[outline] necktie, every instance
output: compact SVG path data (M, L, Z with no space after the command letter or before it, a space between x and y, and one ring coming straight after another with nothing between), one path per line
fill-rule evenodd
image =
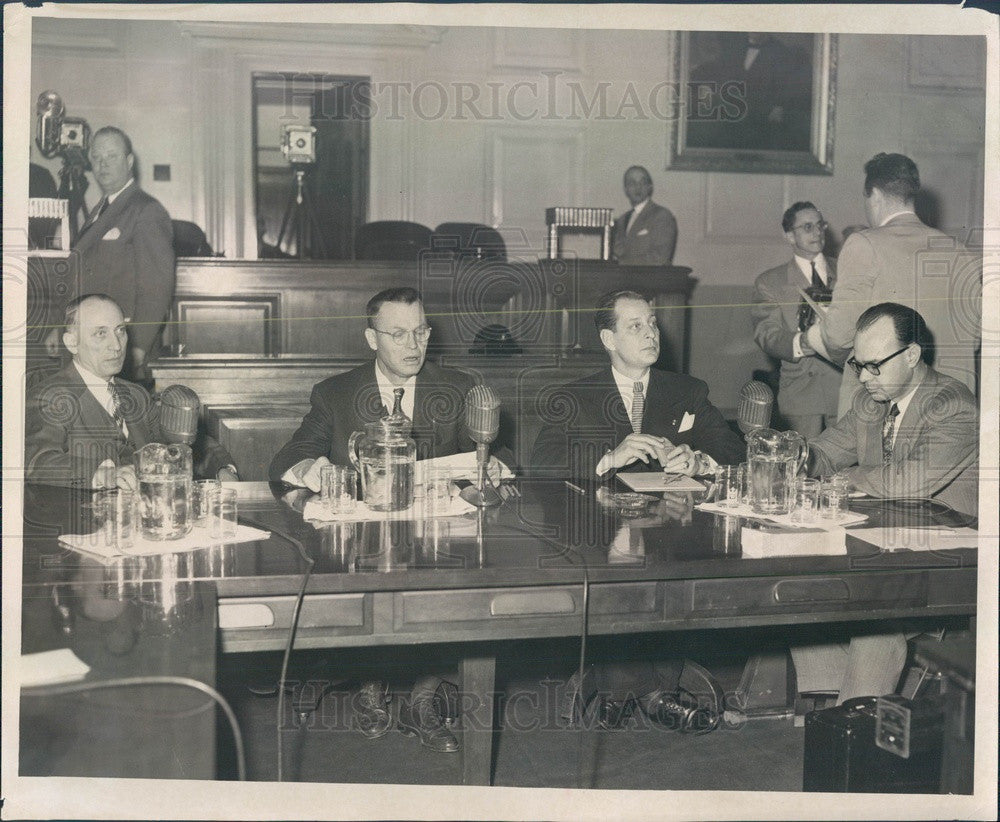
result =
M803 297L800 301L798 311L798 328L800 332L804 332L815 323L815 312ZM810 261L811 269L811 281L810 296L817 299L817 289L824 289L825 285L819 275L814 261Z
M391 414L393 416L403 415L403 413L401 405L403 396L405 392L405 388L393 388L393 406ZM388 412L387 406L382 407Z
M812 286L818 288L823 288L825 285L818 272L814 261L811 261L811 274Z
M891 463L895 426L895 420L899 413L899 409L896 403L892 403L883 422L882 431L882 448L883 464L887 466Z
M79 232L78 239L84 235L92 227L108 208L109 202L106 197L101 200L97 209L92 213L90 218L85 224Z
M112 416L122 436L127 438L127 432L123 410L123 404L121 394L114 380L108 380L108 390L111 397L112 407Z
M633 393L630 418L634 433L640 433L641 430L644 407L643 382L639 381L635 381L633 388Z

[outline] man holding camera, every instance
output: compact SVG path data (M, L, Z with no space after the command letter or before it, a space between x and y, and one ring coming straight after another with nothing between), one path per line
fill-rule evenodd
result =
M90 147L90 164L103 196L81 229L73 249L79 259L80 273L74 296L89 293L104 293L112 297L130 319L130 348L123 372L135 378L169 313L175 289L175 260L172 223L169 214L157 200L139 188L134 175L135 160L130 139L123 131L113 126L104 126L93 135ZM58 356L59 328L53 328L45 340L49 356Z
M755 281L751 314L754 325L754 339L765 354L780 360L778 408L786 424L807 438L815 437L836 420L838 395L842 372L808 345L805 332L816 322L816 314L802 293L818 304L829 303L836 276L835 260L823 255L826 225L821 213L811 202L801 201L789 206L782 218L782 229L794 255L789 262L763 272Z

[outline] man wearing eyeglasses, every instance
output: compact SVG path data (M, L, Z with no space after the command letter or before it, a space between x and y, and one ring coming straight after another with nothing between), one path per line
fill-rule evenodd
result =
M838 279L828 311L806 334L808 345L840 363L848 356L853 343L856 319L863 310L881 300L893 300L922 312L934 341L933 367L963 383L975 393L977 385L976 351L980 338L982 255L969 253L952 237L923 223L915 213L915 198L921 186L917 165L905 155L880 153L865 164L864 207L870 228L852 233L846 240L838 259ZM854 372L846 369L840 393L839 411L844 414L858 385Z
M975 398L962 383L931 368L923 360L927 337L926 323L917 311L897 303L881 303L866 310L858 319L854 352L847 364L861 384L849 411L832 427L810 441L809 473L813 475L826 475L842 471L848 476L851 489L879 498L934 498L963 513L977 513L978 416Z
M922 358L927 331L923 318L914 310L897 303L880 303L864 311L857 321L854 352L847 365L861 382L850 410L832 427L810 442L809 474L816 476L844 472L852 489L877 498L932 498L966 514L977 515L978 419L976 400L964 384L929 367ZM847 636L844 642L790 647L801 692L838 692L838 704L857 696L879 696L894 692L907 657L906 636L901 633Z
M401 409L413 422L412 437L417 445L417 459L446 456L476 448L464 429L464 399L475 381L465 373L425 362L430 330L419 293L411 287L387 289L373 296L366 306L368 324L364 334L376 360L327 379L313 387L310 410L289 442L273 457L269 472L271 480L320 491L320 468L329 464L349 465L348 442L350 435L393 410L396 389L402 389ZM400 706L399 727L405 734L418 736L422 744L438 752L458 751L458 740L442 721L435 704L435 694L442 680L429 674L416 680L409 699ZM383 736L392 727L385 684L375 680L362 683L356 714L357 729L370 740Z
M799 201L790 206L781 218L784 235L793 252L792 260L762 273L755 281L751 314L754 324L754 339L764 352L780 361L778 408L787 425L807 438L816 436L836 419L841 370L817 353L805 340L805 332L816 322L816 314L803 292L815 303L828 303L835 283L836 269L834 260L823 255L827 224L812 202Z
M692 376L652 369L660 354L659 329L653 308L642 295L632 291L616 291L601 298L594 319L611 364L608 368L551 392L540 411L543 426L536 439L531 460L532 471L537 475L596 481L610 479L619 471L663 471L691 476L708 472L718 463L738 463L745 459L746 447L708 398L708 385ZM582 686L575 674L561 715L571 719L578 689L583 704L599 693L598 719L603 728L624 728L637 706L649 717L673 730L695 733L713 730L718 718L705 709L691 709L676 700L684 659L677 657L651 661L626 654L619 659L597 664Z

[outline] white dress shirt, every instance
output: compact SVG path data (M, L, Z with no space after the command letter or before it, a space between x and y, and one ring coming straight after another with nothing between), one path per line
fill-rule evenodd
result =
M414 417L415 394L416 376L411 377L399 386L391 383L388 377L384 375L378 362L376 360L375 369L376 379L383 404L391 415L394 404L394 389L403 387L404 391L401 405L403 413L413 421Z
M626 226L626 234L628 233L637 218L644 208L650 201L651 198L648 198L633 207L630 217Z
M94 374L74 360L74 366L84 382L88 390L113 419L114 416L114 402L108 385L109 381ZM124 436L128 438L128 428L123 419L122 425Z
M811 261L797 255L793 255L793 260L805 279L807 288L812 285L812 264L815 263L817 274L825 285L829 285L829 273L824 255L820 253ZM792 340L793 355L796 359L806 355L802 347L802 337L804 332L796 332Z

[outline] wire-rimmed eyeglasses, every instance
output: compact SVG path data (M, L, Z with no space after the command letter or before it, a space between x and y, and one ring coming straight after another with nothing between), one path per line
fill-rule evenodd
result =
M372 328L376 333L385 335L390 337L395 344L401 346L405 344L411 334L416 344L422 344L428 340L432 329L430 325L423 325L411 330L400 329L395 331L384 331Z

